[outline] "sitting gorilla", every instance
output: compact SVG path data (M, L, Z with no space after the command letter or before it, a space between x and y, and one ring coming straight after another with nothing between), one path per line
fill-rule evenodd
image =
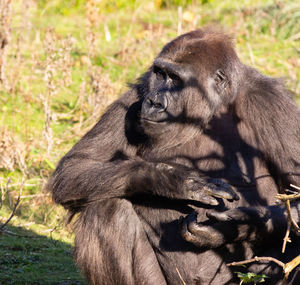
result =
M293 237L285 255L280 254L280 245L286 229L286 219L283 209L275 204L275 194L284 192L292 183L300 185L300 111L280 81L262 75L257 71L241 63L235 52L229 37L220 32L207 29L194 31L180 36L166 45L155 60L150 68L129 91L111 105L96 125L63 157L48 184L55 201L69 210L71 215L80 212L76 225L75 252L76 261L91 284L226 284L238 284L233 269L227 267L225 263L253 257L255 255L274 256L286 262L299 253L299 239ZM281 269L271 264L251 265L251 271L268 274L268 284L276 284L282 278ZM299 216L296 203L293 207L293 215L298 223Z

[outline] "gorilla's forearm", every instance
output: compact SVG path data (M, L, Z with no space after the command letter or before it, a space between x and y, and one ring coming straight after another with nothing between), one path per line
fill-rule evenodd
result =
M171 198L182 198L183 196L179 190L183 184L182 177L171 175L167 169L157 169L155 164L141 160L129 159L131 160L118 160L104 163L90 159L85 159L67 158L60 164L48 184L48 188L52 190L54 201L68 207L75 201L80 201L87 203L96 200L124 197L129 197L135 194L142 193L165 196Z
M201 177L194 171L180 165L162 163L160 162L150 162L140 159L117 160L105 163L89 159L75 158L71 156L64 159L60 163L48 184L48 189L52 189L54 201L73 211L88 203L98 200L114 198L125 198L140 194L156 195L172 199L185 199L196 200L208 204L215 205L217 202L212 196L228 199L237 199L236 195L227 184L223 184L216 180L211 181L205 177ZM213 183L220 184L216 187Z

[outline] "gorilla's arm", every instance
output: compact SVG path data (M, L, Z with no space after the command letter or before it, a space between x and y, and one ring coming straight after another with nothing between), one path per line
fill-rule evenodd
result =
M280 206L270 206L268 207L242 207L222 212L211 211L207 214L210 219L209 223L205 225L197 222L197 214L194 212L187 216L182 223L182 235L185 240L190 242L199 247L204 248L216 248L225 244L244 241L251 242L254 244L268 244L268 246L282 241L286 232L287 224L287 215L285 209ZM291 209L291 213L293 218L296 223L300 223L300 211L295 204Z
M138 100L135 92L131 90L112 105L95 126L63 157L48 184L47 188L52 191L54 200L72 211L77 211L84 205L92 201L120 197L128 197L140 193L163 196L174 199L190 199L213 205L219 204L213 196L228 199L239 199L228 185L218 180L213 180L214 185L204 177L200 177L197 172L180 165L146 161L135 156L136 148L133 144L129 144L125 131L125 118L131 105Z
M112 198L123 197L129 197L141 193L162 196L173 199L185 199L199 201L205 204L216 205L219 203L212 196L230 199L237 199L236 194L232 191L230 187L216 180L213 180L214 184L204 177L196 177L195 172L179 166L175 167L167 165L163 163L153 163L137 159L119 160L104 163L90 159L83 159L71 158L63 161L54 174L50 182L50 186L53 190L53 196L56 202L59 203L72 210L80 206L93 201Z

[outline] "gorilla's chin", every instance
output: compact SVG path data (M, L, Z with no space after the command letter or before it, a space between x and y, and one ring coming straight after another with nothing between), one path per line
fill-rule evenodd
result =
M141 124L143 129L145 133L146 134L151 137L159 135L166 133L167 129L168 123L169 122L165 120L163 121L159 121L153 120L146 118L141 118Z

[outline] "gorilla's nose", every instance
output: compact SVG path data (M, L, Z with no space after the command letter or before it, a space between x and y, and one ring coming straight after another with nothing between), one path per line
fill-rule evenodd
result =
M157 110L155 111L161 112L165 111L167 107L167 100L165 96L155 95L156 96L151 96L147 98L147 103L150 105L148 106Z

